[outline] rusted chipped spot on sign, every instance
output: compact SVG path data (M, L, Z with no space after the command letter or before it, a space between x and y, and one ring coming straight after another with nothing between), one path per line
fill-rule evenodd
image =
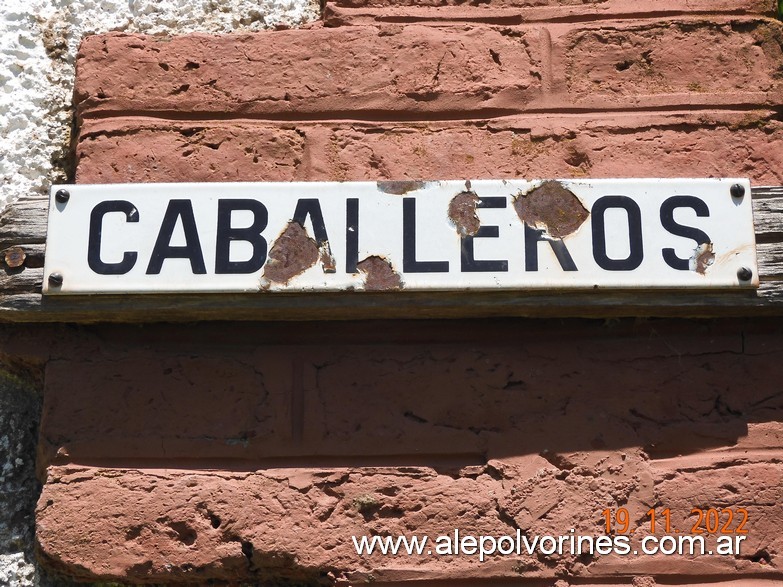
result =
M448 215L450 220L455 226L461 236L473 236L478 233L480 226L480 221L476 212L476 207L480 201L479 197L475 192L469 191L463 191L458 194L450 201L448 209Z
M398 290L402 289L402 281L400 275L395 271L390 262L383 258L378 256L370 256L357 264L357 269L366 274L364 289L367 291L383 291Z
M384 193L395 195L404 195L412 191L418 190L426 187L426 182L414 180L399 180L395 181L378 181L377 186L378 190Z
M8 268L13 269L21 267L24 263L27 257L23 249L16 247L12 247L3 251L4 261Z
M328 241L324 241L319 248L319 260L322 266L323 272L331 274L336 273L336 262L332 253L330 245Z
M577 196L557 181L551 180L543 183L539 186L524 194L520 193L514 200L514 207L520 219L529 226L544 229L548 235L554 238L563 238L575 232L589 216L589 213Z
M690 261L690 268L698 273L704 275L709 267L713 265L715 258L713 243L710 242L706 243L702 243L695 249L694 254Z
M310 238L303 227L299 223L291 221L276 240L270 250L263 275L267 281L280 284L284 284L314 265L319 259L319 249L314 239Z

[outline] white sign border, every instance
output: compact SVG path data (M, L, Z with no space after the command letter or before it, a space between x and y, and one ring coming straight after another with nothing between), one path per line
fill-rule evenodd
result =
M562 290L743 289L759 287L750 187L748 179L564 179L555 181L575 194L588 210L604 196L633 194L643 219L643 231L669 237L666 243L650 236L659 248L672 247L678 257L685 257L696 242L670 233L658 225L662 197L690 196L709 202L710 216L704 219L688 207L678 211L677 223L703 228L712 235L720 231L721 239L715 239L712 263L703 271L669 271L654 248L645 245L645 259L632 271L605 271L598 268L584 244L591 240L592 218L562 239L579 271L566 272L544 233L537 247L538 271L529 271L524 267L525 231L513 205L515 199L541 185L545 180L459 180L420 182L304 182L54 185L51 192L43 293L49 295L72 294L250 293L363 291L369 286L367 271L345 272L348 230L346 199L358 199L359 260L373 257L391 262L392 275L399 275L399 289L410 291L520 290ZM175 198L192 201L206 268L214 268L217 201L222 198L267 201L268 222L264 233L268 254L293 217L296 204L301 198L319 199L336 271L330 273L322 259L282 284L263 278L267 267L252 274L215 275L213 271L194 276L188 259L166 259L159 275L144 273L166 204ZM483 226L497 226L498 237L477 235L473 242L476 260L508 260L508 272L460 272L462 236L446 211L454 196L469 191L481 198L506 196L506 208L476 210ZM98 275L87 264L91 215L97 203L109 200L129 201L142 221L129 222L127 214L110 213L103 216L101 255L116 265L128 248L139 256L135 267L126 274ZM401 234L406 220L403 201L415 201L416 262L449 262L448 273L410 273L400 269L404 245ZM621 240L628 227L627 213L608 210L605 224L607 249ZM304 231L315 240L313 217L306 217ZM732 196L732 186L741 186L744 196ZM750 279L740 279L744 270L750 271ZM117 230L121 237L105 239ZM177 245L175 233L170 244Z

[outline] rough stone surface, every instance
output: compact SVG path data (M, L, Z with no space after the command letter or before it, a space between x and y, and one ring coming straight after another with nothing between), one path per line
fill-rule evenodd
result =
M355 116L358 111L377 112L395 111L405 118L418 111L497 109L528 101L540 90L540 79L537 31L515 32L467 26L457 30L410 25L279 31L257 35L186 36L163 41L154 37L116 34L87 38L81 47L75 96L81 116L113 112L156 112L164 114L177 111L283 117ZM493 60L491 49L503 57L502 67Z
M630 116L512 117L489 122L397 123L295 123L276 128L265 123L204 123L196 133L191 124L157 123L152 130L134 130L127 122L109 123L103 121L86 123L78 151L81 157L76 177L82 182L162 181L299 180L376 180L380 178L460 178L497 177L501 178L604 177L709 177L746 176L756 185L773 185L783 183L783 125L772 112L762 109L748 113L720 112Z
M32 550L34 523L34 505L40 489L35 474L36 437L40 406L40 389L36 389L28 382L0 368L0 585L31 585L35 576L35 564Z
M71 580L51 573L40 566L34 551L35 507L40 491L40 484L36 476L36 446L41 404L40 364L29 355L10 359L3 347L0 351L0 585L11 587L68 587L74 584Z
M761 21L708 22L670 22L663 25L658 23L623 27L600 27L571 33L562 41L568 92L581 96L597 93L606 96L620 96L671 93L707 93L764 92L780 86L783 75L783 32L777 22Z
M46 383L43 435L49 464L38 510L38 539L49 566L89 579L259 581L271 577L312 585L347 582L484 577L601 578L639 573L652 576L783 576L780 568L783 429L780 423L780 321L722 322L643 321L558 323L511 321L448 323L402 323L322 325L248 325L136 328L96 327L67 332L55 344ZM358 557L353 550L351 535L444 534L454 530L501 535L521 530L528 535L602 531L602 509L622 506L631 512L637 542L649 529L643 514L651 507L671 507L677 524L685 524L693 507L747 507L750 515L749 537L741 557L662 557L496 556L481 564L475 557Z
M302 178L304 150L304 132L294 128L275 128L268 125L247 123L226 125L211 123L174 125L151 122L140 127L132 123L98 122L83 133L77 152L80 163L75 177L79 183L116 183L132 180L138 182L205 181L289 181Z
M319 16L317 3L304 0L229 0L215 1L160 0L4 0L0 7L0 149L3 155L0 159L0 209L20 196L45 193L51 183L65 180L73 171L69 158L71 107L76 52L83 36L108 31L121 31L168 35L200 31L216 33L259 30L280 25L289 26L311 21Z

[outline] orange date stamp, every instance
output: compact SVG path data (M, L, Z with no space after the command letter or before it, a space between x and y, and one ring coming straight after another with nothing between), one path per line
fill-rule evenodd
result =
M686 522L687 532L672 526L672 513L670 508L659 510L653 508L647 511L641 523L649 521L650 527L650 533L663 532L667 534L687 533L692 535L705 534L715 534L719 535L734 534L742 535L747 534L748 512L746 508L739 507L735 508L692 508ZM627 508L621 507L614 510L609 508L604 509L601 513L604 518L604 525L607 534L631 534L637 529L632 527L631 516Z

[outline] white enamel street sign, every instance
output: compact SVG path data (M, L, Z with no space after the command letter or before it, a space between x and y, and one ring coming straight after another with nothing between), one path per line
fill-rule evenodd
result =
M495 180L415 182L130 184L53 186L51 194L43 292L49 294L224 292L294 292L384 290L472 290L750 288L759 286L749 181L742 179L587 179L552 181Z

